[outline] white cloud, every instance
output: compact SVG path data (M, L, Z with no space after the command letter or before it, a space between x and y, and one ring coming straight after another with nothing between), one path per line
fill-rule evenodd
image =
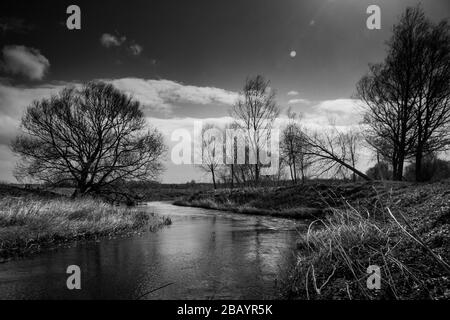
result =
M113 80L102 80L113 84L117 88L129 94L134 98L143 104L145 109L156 111L167 115L171 113L174 107L180 107L185 104L205 105L216 104L226 106L231 106L239 95L237 93L214 87L201 87L189 85L185 85L171 80L150 80L135 78L122 78ZM5 84L0 83L0 115L4 114L16 118L20 118L25 108L35 100L39 100L57 93L66 86L71 85L80 85L77 83L68 83L52 84L29 87L22 87Z
M106 33L105 33L101 35L100 41L103 46L107 48L117 46L115 47L122 45L123 42L125 42L126 38L125 36L119 37Z
M116 47L124 47L124 50L130 54L134 56L139 56L143 51L143 46L139 44L134 42L133 40L129 41L127 41L127 37L125 36L116 36L108 33L104 33L100 38L100 42L103 46L107 48Z
M16 135L18 131L19 125L19 120L8 116L0 116L0 145L8 145L11 141Z
M184 85L180 83L169 80L148 80L136 78L124 78L109 81L119 89L130 94L148 108L161 112L170 113L175 105L180 104L196 104L200 105L215 104L230 106L234 103L238 96L237 93L214 87L201 87L189 85Z
M141 45L137 44L133 44L131 45L130 45L129 49L132 55L133 55L137 56L141 54L143 50L143 47Z
M49 60L45 57L36 49L23 46L13 45L3 47L3 68L5 71L15 75L21 75L33 80L41 80L45 75L50 65Z
M292 91L290 91L286 94L289 96L295 96L299 94L299 92L294 90Z
M359 124L362 119L362 111L360 107L360 101L355 99L336 99L334 100L325 100L309 108L308 111L303 113L305 122L306 121L312 125L323 126L327 126L334 122L338 126L354 126Z
M59 91L65 86L64 84L50 85L45 85L33 87L16 87L0 83L0 115L7 115L14 118L19 119L26 107L30 105L34 100L39 100L57 93Z
M213 124L223 128L227 124L233 123L233 118L229 116L224 116L222 117L198 118L189 117L177 118L170 118L166 119L153 117L147 117L147 122L152 126L157 128L166 136L170 138L173 131L179 129L185 129L189 131L189 132L193 132L195 122L200 122L204 125L209 124Z
M296 104L303 103L307 104L311 102L310 101L306 99L303 99L299 98L297 99L292 99L288 101L288 104Z

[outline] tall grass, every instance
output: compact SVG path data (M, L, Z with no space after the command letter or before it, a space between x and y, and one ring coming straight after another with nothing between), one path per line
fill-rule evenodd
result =
M155 229L163 225L171 223L170 219L161 217L137 208L116 207L98 200L90 199L77 199L73 200L64 198L45 200L41 200L25 198L10 198L0 199L0 257L4 258L13 255L21 254L31 251L38 250L43 246L48 246L72 240L98 237L139 230Z
M310 226L306 234L301 234L298 243L299 252L297 263L288 280L286 296L293 298L320 299L407 299L415 297L430 298L426 286L428 276L427 271L432 269L431 265L439 268L435 258L427 254L424 249L425 244L413 241L403 225L392 214L387 216L394 219L386 220L386 215L368 216L367 211L348 206L343 209L331 209L333 213L324 219L314 221ZM381 270L381 290L369 290L366 282L369 275L366 270L371 265L379 266ZM425 248L432 252L431 248Z

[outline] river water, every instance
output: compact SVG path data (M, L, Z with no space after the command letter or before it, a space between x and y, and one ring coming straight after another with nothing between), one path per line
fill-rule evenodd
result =
M260 216L242 215L196 208L180 207L163 202L150 202L145 208L159 214L169 216L172 220L173 224L156 232L151 232L126 238L107 239L95 242L77 243L70 247L47 251L26 259L15 260L0 264L0 299L204 299L263 299L276 297L277 286L295 261L294 250L296 235L304 230L306 224L287 219ZM78 265L81 270L81 290L68 290L66 284L67 277L66 270L69 265ZM165 286L149 294L151 290Z

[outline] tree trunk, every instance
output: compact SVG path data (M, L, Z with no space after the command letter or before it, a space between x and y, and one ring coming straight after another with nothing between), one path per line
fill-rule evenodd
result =
M402 181L403 177L403 170L404 162L404 158L405 157L401 156L398 161L397 166L397 171L394 180L401 181Z
M259 147L257 147L256 150L256 156L255 173L255 181L257 185L259 181L259 165L260 161L259 154Z
M355 182L356 182L356 175L354 171L352 174L352 181ZM352 165L355 169L355 164L356 166L354 158L352 156Z
M297 176L296 167L295 160L296 160L294 156L293 158L293 165L294 179L294 183L297 184Z
M290 174L292 182L294 182L293 172L292 168L292 164L289 164Z
M392 161L392 180L396 180L397 173L398 169L398 161L396 156L394 154Z
M213 169L211 171L213 183L214 189L216 189L216 186L215 173Z
M235 188L234 187L234 166L235 165L231 164L231 189Z
M337 159L334 159L343 166L350 170L354 173L368 181L371 181L372 179L362 172L353 167L345 162Z

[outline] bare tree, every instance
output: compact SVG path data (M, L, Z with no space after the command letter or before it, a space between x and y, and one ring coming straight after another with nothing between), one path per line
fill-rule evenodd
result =
M410 104L411 96L405 88L412 86L404 81L403 75L400 72L391 74L390 68L380 65L372 65L368 75L361 79L357 86L358 96L366 105L366 112L364 116L363 122L366 126L365 134L366 140L371 147L385 158L390 160L393 168L394 180L402 180L403 165L406 158L412 154L413 150L415 134L415 129L413 120L414 116L412 105Z
M243 173L244 171L244 176L246 171L241 169L245 166L249 165L241 162L245 162L245 154L248 149L244 146L243 150L239 149L243 147L238 143L245 144L245 137L241 137L239 133L239 126L234 122L233 122L226 125L224 129L225 134L224 153L226 156L226 162L223 168L222 172L222 176L230 183L230 187L234 188L235 183L240 184L242 179L239 176L239 172ZM239 152L243 152L243 158L239 164L238 157Z
M289 168L291 179L294 183L297 183L298 177L298 173L300 173L302 182L304 182L306 175L306 171L312 162L306 151L306 145L307 139L306 134L299 123L300 117L289 108L287 113L289 120L287 125L283 130L281 136L281 153L285 161Z
M202 163L200 166L203 170L211 174L211 176L214 188L215 190L217 187L216 181L218 170L218 168L224 164L223 152L224 148L223 137L223 132L216 126L212 124L206 124L203 128L201 134L201 149Z
M449 102L450 90L448 85L450 78L450 40L448 23L444 22L434 25L426 19L422 9L418 7L407 9L394 29L394 33L389 43L388 55L383 63L370 66L369 73L358 82L357 89L357 96L366 104L366 111L364 121L367 127L366 139L376 152L381 154L385 159L389 159L393 168L393 178L400 181L403 176L403 168L405 160L412 157L416 158L416 177L420 181L421 165L421 160L427 153L444 149L449 146L448 129L450 121L450 109Z
M366 180L370 180L372 179L356 168L356 153L353 159L355 161L353 164L351 155L352 151L349 150L349 145L345 137L345 134L341 132L334 126L331 131L323 131L319 133L317 132L305 136L306 140L305 146L307 155L315 158L315 165L319 164L319 175L326 173L332 172L335 174L339 173L344 174L344 170L348 170Z
M356 168L357 163L359 159L359 145L361 141L361 133L355 129L351 129L344 133L339 134L339 138L341 145L341 150L346 150L345 154L347 157L346 161L354 168ZM356 182L356 173L352 170L352 180Z
M256 159L253 172L255 182L258 183L260 174L260 151L266 141L274 121L278 116L280 111L275 101L275 92L269 86L269 81L265 80L261 75L251 78L247 78L245 85L240 98L233 107L231 113L235 120L238 127L242 129L247 133L250 147L249 150Z
M110 190L112 185L125 180L151 180L156 178L163 168L160 160L165 151L162 135L157 130L147 130L145 119L138 102L117 90L111 85L100 82L89 82L78 89L73 87L62 90L58 95L35 102L26 110L21 123L22 133L12 142L12 150L22 158L15 169L18 177L29 176L36 180L53 184L65 182L75 183L76 188L74 195L82 195L93 192L100 193Z
M443 21L438 24L434 24L425 18L423 11L419 8L410 9L417 16L416 19L421 31L414 35L414 41L417 42L420 49L418 53L420 63L416 65L417 70L414 105L416 129L415 158L415 169L416 181L424 181L423 166L423 158L437 152L448 149L450 145L450 137L449 137L450 125L450 27L447 21Z

